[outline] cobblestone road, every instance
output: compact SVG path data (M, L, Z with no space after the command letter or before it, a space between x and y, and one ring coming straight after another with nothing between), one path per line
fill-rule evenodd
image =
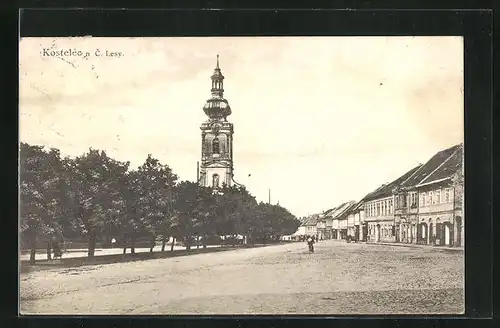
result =
M308 253L306 244L299 243L173 258L34 272L21 275L21 313L26 314L332 314L400 314L463 313L464 257L462 252L429 249L347 243L336 241L323 241L316 245L316 253Z

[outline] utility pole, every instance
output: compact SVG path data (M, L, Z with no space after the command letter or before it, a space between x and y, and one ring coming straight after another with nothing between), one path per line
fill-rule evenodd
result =
M269 187L268 192L268 203L271 204L271 190Z
M197 178L197 182L198 184L200 179L199 174L199 161L197 161L197 173L196 174Z

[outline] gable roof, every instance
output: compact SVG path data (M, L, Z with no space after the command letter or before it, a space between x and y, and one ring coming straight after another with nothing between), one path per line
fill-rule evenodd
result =
M324 215L327 216L332 217L332 219L337 219L348 212L353 206L357 204L355 201L349 201L344 203L331 210L327 213Z
M460 148L461 148L461 144L459 144L441 151L437 153L428 161L423 165L411 176L402 183L401 184L401 188L409 188L414 187L418 185L428 178L431 174L436 173L445 162L449 158ZM445 174L446 171L441 171L440 175Z
M365 196L362 200L364 202L386 197L392 195L393 189L397 187L402 183L409 178L423 166L420 163L419 165L410 170L395 180L388 184L385 184Z
M457 171L461 171L463 166L463 145L458 145L457 149L436 169L420 182L419 185L424 185L448 179L452 177Z
M314 226L316 225L319 218L319 215L315 214L310 216L302 223L302 226Z

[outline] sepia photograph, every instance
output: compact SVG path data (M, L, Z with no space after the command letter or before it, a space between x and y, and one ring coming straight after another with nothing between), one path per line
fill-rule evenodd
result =
M284 37L26 37L19 40L19 306L20 315L459 315L465 312L464 119L464 39L455 36Z

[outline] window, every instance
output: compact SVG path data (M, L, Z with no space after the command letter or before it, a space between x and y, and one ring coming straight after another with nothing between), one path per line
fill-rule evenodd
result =
M420 205L421 207L425 206L425 202L426 194L424 191L421 195L420 200Z
M403 202L402 206L405 207L407 206L407 197L405 194L403 197Z
M411 205L413 208L417 207L417 193L412 193L411 196L412 200L411 201Z
M433 197L433 193L431 190L428 195L427 204L428 205L432 204Z
M212 184L213 188L218 188L219 186L219 175L217 174L213 174L212 179L213 177L213 181Z
M444 202L446 203L450 202L450 197L449 188L447 188L445 189L445 193Z
M213 154L219 154L220 148L220 146L219 141L217 137L216 136L213 140L212 145L212 150Z
M440 204L441 202L441 190L437 190L436 193L436 198L435 202L436 204Z

